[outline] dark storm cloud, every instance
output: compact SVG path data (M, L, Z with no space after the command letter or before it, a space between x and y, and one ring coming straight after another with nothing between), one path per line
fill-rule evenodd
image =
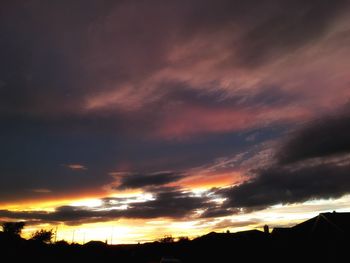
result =
M321 199L338 198L350 192L350 165L328 164L322 164L315 166L298 168L272 167L259 173L255 179L232 188L223 190L223 195L229 199L225 205L236 208L242 208L247 211L266 208L266 207L280 203L285 204L300 203L308 200Z
M36 211L16 211L0 210L0 217L12 219L20 219L38 222L48 222L55 223L62 222L68 225L75 225L84 223L101 222L111 220L117 220L121 218L130 218L147 219L160 217L177 218L183 218L189 215L198 209L208 206L208 197L196 197L188 193L185 193L178 190L169 188L168 191L163 191L159 192L155 195L155 199L143 202L134 202L128 204L128 208L124 210L118 209L111 209L110 205L94 208L82 207L64 206L58 207L54 212ZM108 210L101 210L104 208L108 208Z
M141 173L122 173L119 175L115 175L116 178L120 180L119 185L114 188L120 190L129 189L142 188L150 186L161 186L170 183L175 182L185 177L185 175L181 173L169 171L162 171L160 172L156 172L147 174Z
M208 205L207 202L209 198L203 197L196 197L189 193L184 193L180 191L176 190L174 191L170 191L157 193L155 200L133 204L131 205L131 209L127 212L126 216L133 218L148 218L163 217L182 218L192 213L194 210L202 208Z
M350 151L350 110L347 108L347 112L317 120L300 131L295 134L283 147L277 154L280 163L285 164L305 159L325 156L334 154L349 153Z
M298 203L315 199L321 199L338 198L350 192L350 158L348 154L350 150L348 135L350 131L349 120L349 113L338 116L329 117L317 121L298 132L282 147L275 163L269 167L256 171L252 179L237 186L217 191L227 198L224 207L241 208L248 210L262 209L272 205L280 203L285 204Z
M233 209L225 207L222 207L218 205L217 206L209 207L207 207L200 217L203 218L211 218L222 217L231 215L239 213L241 211L238 209Z

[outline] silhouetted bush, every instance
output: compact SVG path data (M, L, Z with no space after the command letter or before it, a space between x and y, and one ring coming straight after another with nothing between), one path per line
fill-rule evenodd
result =
M63 240L58 240L60 241L55 242L55 245L60 246L69 246L69 243L67 241Z
M42 229L37 231L32 234L31 239L32 240L44 243L51 243L51 241L54 235L53 230L46 230Z

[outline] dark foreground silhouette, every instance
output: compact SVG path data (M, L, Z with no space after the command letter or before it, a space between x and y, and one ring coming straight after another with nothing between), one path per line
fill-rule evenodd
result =
M270 233L255 230L233 233L217 233L213 232L192 240L183 239L177 242L156 242L133 245L110 245L97 241L91 241L84 245L71 244L61 241L54 244L47 244L33 240L26 240L16 236L10 236L4 232L0 232L0 240L1 262L24 262L29 260L36 262L346 262L349 257L350 233L350 213L336 213L325 213L290 228L276 228Z

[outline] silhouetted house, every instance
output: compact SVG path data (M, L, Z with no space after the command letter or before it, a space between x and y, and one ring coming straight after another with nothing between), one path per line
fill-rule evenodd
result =
M256 240L260 239L265 238L265 234L261 231L257 230L246 230L248 231L243 231L237 232L232 234L232 236L238 239L243 239L248 241L252 240Z
M272 235L277 236L287 235L291 233L291 228L281 227L275 227L271 233Z
M163 257L160 262L161 263L180 263L182 262L178 259L174 258L167 258Z
M272 235L276 237L293 238L314 238L331 237L335 238L337 237L341 238L346 236L350 234L350 213L339 213L334 212L330 213L321 213L317 216L294 226L290 228L273 228Z
M216 242L220 242L230 240L245 240L247 241L252 240L256 240L260 238L260 239L265 237L265 235L262 231L256 230L246 230L248 231L243 231L232 233L221 233L211 232L208 234L195 239L197 241Z
M292 228L293 232L299 235L307 235L313 237L318 237L326 235L327 236L334 236L332 237L348 235L350 232L350 213L339 213L333 212L331 213L322 213L317 216L297 225Z

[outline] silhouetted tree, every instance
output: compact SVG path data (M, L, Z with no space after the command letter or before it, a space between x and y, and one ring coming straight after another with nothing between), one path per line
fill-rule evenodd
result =
M51 243L52 237L53 239L54 234L53 230L46 230L42 229L35 232L31 235L31 240L33 240L44 243Z
M165 236L159 240L159 242L164 243L173 243L174 242L174 238L170 235L169 236Z
M4 222L6 223L2 223L2 228L4 233L10 236L14 236L19 237L21 234L23 227L24 229L25 223L26 222Z

